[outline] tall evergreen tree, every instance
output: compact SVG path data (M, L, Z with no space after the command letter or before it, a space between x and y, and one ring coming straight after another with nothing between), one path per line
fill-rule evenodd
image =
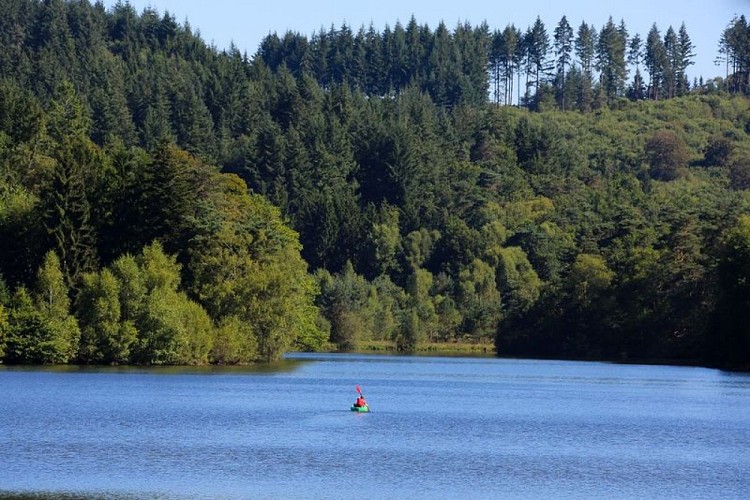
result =
M684 22L683 21L678 32L678 46L676 64L677 90L677 95L685 95L688 91L688 85L689 81L686 72L688 66L694 64L693 58L695 57L694 46L689 36Z
M554 33L554 43L557 59L556 63L558 72L560 76L560 84L557 90L558 99L558 103L564 111L566 108L565 94L566 82L566 72L572 63L572 56L574 35L573 30L567 20L566 16L563 16L557 26Z
M54 149L55 167L42 196L45 209L44 224L52 238L54 247L59 256L61 265L68 287L77 291L83 273L92 271L97 264L96 237L90 197L98 184L102 161L101 153L87 137L90 122L69 82L64 82L59 88L57 99L53 102L48 129L50 135L56 143Z
M627 33L623 22L619 27L615 25L611 16L599 34L597 48L597 67L600 72L600 81L608 101L612 101L623 94L624 84L627 74L626 57Z
M383 61L383 56L382 39L380 34L371 23L365 35L366 52L365 65L365 83L364 88L366 93L373 95L380 96L384 95L386 90L384 85L382 69Z
M513 103L514 76L520 77L521 62L524 58L523 52L525 47L522 40L523 36L520 30L513 25L509 23L500 35L499 62L499 68L503 81L503 101L505 105L509 105Z
M679 44L677 35L672 26L669 26L664 37L664 47L666 55L664 69L664 84L666 97L671 99L676 96L677 82L677 67L679 63Z
M494 30L491 36L491 40L489 50L489 64L488 68L491 87L491 98L495 105L499 105L501 101L502 71L503 67L503 33L498 30ZM505 104L505 98L503 98L503 104Z
M649 73L649 97L654 100L661 99L661 91L665 77L665 70L667 63L667 52L656 24L653 24L647 36L645 51L645 58L644 62Z
M550 41L545 27L539 16L533 25L528 29L525 37L528 51L527 62L528 73L533 77L532 85L534 89L534 95L539 91L541 83L548 73L550 68L547 58L550 47ZM527 83L527 99L532 96L529 85Z
M578 105L580 110L584 112L590 110L593 100L593 72L596 53L597 41L597 33L595 28L583 22L578 28L575 43L575 50L581 69L582 76L578 96Z
M750 88L750 26L744 14L734 18L723 32L720 39L719 51L723 56L726 63L726 78L729 84L728 90L732 92L747 92Z
M640 72L640 65L643 58L643 53L642 40L639 34L635 34L630 40L628 48L627 62L631 65L635 66L635 72L632 84L629 93L629 97L633 100L640 100L645 98L645 90L643 78Z
M407 49L407 58L405 70L410 77L412 81L420 82L424 80L425 75L423 74L427 48L423 43L421 29L417 22L415 17L412 15L406 27L405 33Z

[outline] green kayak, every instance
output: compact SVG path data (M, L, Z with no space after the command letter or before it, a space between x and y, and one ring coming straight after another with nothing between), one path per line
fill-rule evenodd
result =
M369 412L369 406L365 406L359 407L353 405L351 408L351 411L358 412Z

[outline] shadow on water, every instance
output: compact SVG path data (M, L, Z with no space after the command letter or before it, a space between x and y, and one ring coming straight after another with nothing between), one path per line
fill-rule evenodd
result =
M40 492L36 493L24 492L14 492L10 491L6 492L0 489L0 497L4 500L92 500L105 498L111 500L138 500L144 497L140 495L127 494L101 493L98 494L85 492ZM154 498L158 498L165 500L178 497L174 496L172 497L164 495L154 495Z
M288 373L296 370L304 364L313 361L302 359L281 359L283 360L267 363L260 363L249 365L216 365L194 366L145 366L123 365L110 366L96 365L0 365L0 372L45 372L67 374L80 374L101 373L114 374L118 373L127 374L176 375L234 375Z

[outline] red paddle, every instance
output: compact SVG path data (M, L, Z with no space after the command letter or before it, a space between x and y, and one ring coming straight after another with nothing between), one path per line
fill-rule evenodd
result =
M362 393L361 389L359 385L355 385L355 388L356 390L363 399L364 397ZM366 404L369 410L369 403L366 403Z

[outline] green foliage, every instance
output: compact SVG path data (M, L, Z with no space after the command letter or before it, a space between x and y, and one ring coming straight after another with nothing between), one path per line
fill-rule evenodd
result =
M368 298L368 303L367 310L371 312L373 320L373 327L372 336L373 340L389 340L395 337L400 326L399 319L403 305L406 301L406 297L403 290L392 282L388 276L381 275L373 281Z
M118 283L120 311L120 317L123 322L134 322L139 316L143 308L144 298L147 293L147 287L143 273L136 258L129 254L125 254L117 259L111 266L111 271Z
M735 159L730 166L730 186L736 190L745 190L750 189L750 156L745 157L740 157Z
M0 34L0 269L15 300L0 301L0 345L2 362L171 363L242 363L278 358L288 349L350 348L365 340L390 341L408 351L425 342L496 339L499 352L521 355L690 359L737 365L747 364L735 311L742 309L742 293L731 279L733 247L741 248L741 222L750 211L750 102L747 98L747 20L734 18L721 35L720 47L728 72L725 79L690 85L687 72L694 54L686 28L652 29L644 39L610 20L599 28L583 22L575 32L563 17L554 32L554 62L549 31L539 19L525 30L509 25L502 31L460 22L453 30L416 23L354 32L346 25L307 36L269 34L251 59L232 48L219 52L171 16L118 3L109 11L86 2L17 0L5 9Z
M421 267L428 262L435 248L436 243L440 238L440 233L436 230L431 231L425 228L408 233L405 238L404 249L405 258L411 269L416 269Z
M6 339L4 362L12 364L64 364L72 359L77 348L80 332L76 319L69 314L67 292L58 260L54 253L50 252L45 260L45 265L38 271L37 292L34 297L23 287L18 287L11 298Z
M709 166L726 166L732 155L734 148L733 142L728 138L719 136L710 138L704 153L704 165Z
M749 83L750 72L749 51L747 41L750 36L750 27L744 14L739 17L735 16L721 35L719 44L720 46L720 51L727 63L727 66L732 68L732 74L727 83L727 90L734 92L742 92L746 94L750 88L750 81Z
M744 215L724 234L719 271L720 296L715 319L717 329L716 338L712 339L712 347L715 362L737 368L747 369L750 361L750 330L744 316L748 306L750 275L750 216Z
M213 318L237 317L251 326L240 331L251 332L256 336L259 357L270 360L277 359L300 338L305 338L306 345L320 345L323 333L317 328L317 310L313 305L313 299L317 292L316 284L308 273L306 264L301 258L299 241L296 233L283 223L279 211L260 196L247 195L243 181L230 175L217 177L213 196L201 207L189 249L189 268L194 282L192 287Z
M210 358L213 363L222 364L234 364L245 363L256 358L258 354L257 338L256 334L252 331L252 326L247 322L242 320L236 316L225 316L217 327L212 349L210 354Z
M0 359L5 358L5 350L9 325L8 321L9 317L9 313L5 305L0 305Z
M624 26L615 26L611 16L601 30L598 37L597 46L596 64L600 72L600 79L608 101L611 105L612 101L623 94L625 77L627 72L626 61L627 31Z
M133 359L140 363L151 364L179 364L206 363L212 346L210 342L211 322L206 312L197 304L189 300L185 294L178 291L180 280L180 267L173 256L169 256L164 253L160 244L155 243L146 247L137 259L146 292L141 308L134 325L138 332L138 338L133 350Z
M373 323L372 311L368 301L370 294L370 284L361 276L356 274L351 263L348 261L342 272L334 276L323 270L318 272L317 276L321 292L318 302L319 307L330 323L330 340L341 349L346 350L356 347L358 341L367 340L372 337Z
M84 278L84 285L79 298L79 314L83 331L78 359L84 362L116 364L133 362L145 364L204 364L210 361L225 362L230 353L220 359L213 359L214 342L222 329L215 329L212 320L203 308L180 291L180 267L174 256L165 254L160 244L156 242L146 247L137 258L125 255L100 272L87 274Z
M59 319L65 318L70 312L70 301L68 295L68 289L65 283L60 264L60 260L54 252L50 251L45 256L44 262L38 271L36 289L36 305L38 310L46 317Z
M84 282L79 301L79 315L82 332L78 358L85 363L96 363L119 364L127 363L130 358L130 350L137 338L137 331L132 321L121 322L120 283L110 269L105 269L100 273L92 273L84 276Z
M655 133L648 141L645 146L645 153L651 169L651 174L654 178L667 181L676 179L680 174L681 170L687 165L688 155L686 147L676 134L670 131L664 130Z
M40 249L43 238L43 231L38 208L39 199L37 195L20 185L0 183L0 263L2 275L11 283L31 283L35 271L44 252ZM18 242L24 242L23 246Z
M596 297L605 293L610 287L615 274L610 270L602 257L595 255L581 254L577 256L571 268L570 282L572 286L575 300L584 306L590 304Z
M496 286L496 278L495 271L491 266L479 259L474 259L470 264L460 271L457 284L458 290L457 296L459 305L464 313L460 329L465 335L483 342L493 338L500 318L501 306L501 296Z
M73 358L76 353L80 336L80 330L76 319L71 314L70 308L69 291L62 272L60 261L55 253L51 251L46 255L43 263L38 272L35 289L34 300L36 308L45 324L45 328L49 337L45 340L49 347L53 348L55 352L48 352L46 359L40 359L39 362L46 363L65 363Z
M406 305L403 311L404 318L400 334L401 340L396 343L403 349L414 350L425 341L435 339L439 320L431 293L433 286L433 275L425 269L415 269L408 279L406 289L407 296Z
M413 352L419 345L422 341L423 337L423 329L419 319L418 312L414 309L405 309L403 313L402 325L399 333L396 338L396 346L399 351Z
M525 314L539 298L542 282L528 260L526 255L520 247L507 247L499 250L496 274L498 289L501 293L503 306L506 314L515 316Z
M38 137L41 132L43 112L36 97L30 92L21 88L13 80L3 79L0 83L0 130L15 144L27 142Z
M394 207L384 209L384 221L381 223L374 223L371 232L371 239L373 247L373 259L377 266L373 273L376 275L380 275L398 272L399 265L397 259L397 255L401 248L401 238L398 217L398 212Z
M93 270L96 265L96 237L92 219L92 187L98 184L101 173L102 158L99 151L88 138L89 121L70 83L66 81L60 85L57 98L52 102L52 108L49 114L48 133L55 143L52 153L55 165L48 183L42 191L42 202L45 214L44 222L48 232L52 235L55 249L60 256L60 261L68 286L77 291L83 273Z
M36 309L28 292L24 287L18 287L11 300L7 331L5 341L5 353L4 362L10 364L38 364L55 362L56 349L50 340L51 335L45 327L44 321L41 315Z

